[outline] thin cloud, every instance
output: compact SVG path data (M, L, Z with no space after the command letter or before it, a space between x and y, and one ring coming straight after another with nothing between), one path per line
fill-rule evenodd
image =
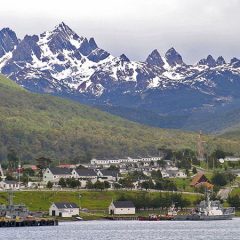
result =
M21 38L26 34L39 34L47 30L50 30L62 20L80 35L88 37L94 37L100 46L115 55L119 55L124 52L129 58L137 60L144 60L151 51L156 48L163 54L169 48L173 46L180 52L187 63L195 62L209 54L214 56L223 55L228 61L232 56L240 57L240 50L238 42L240 35L240 29L238 25L240 18L239 12L240 6L240 0L146 0L91 0L87 1L83 0L54 1L44 0L39 1L25 0L9 0L1 3L0 14L0 28L5 27L11 27Z

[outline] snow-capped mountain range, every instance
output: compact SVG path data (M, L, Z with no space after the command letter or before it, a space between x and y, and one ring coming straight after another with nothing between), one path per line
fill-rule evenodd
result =
M216 60L210 55L193 65L185 64L180 54L173 48L169 49L163 57L157 50L153 50L144 62L138 61L132 61L124 54L118 57L112 55L98 46L93 38L88 39L77 34L65 24L61 23L52 30L38 35L26 36L21 41L11 29L5 28L0 31L0 72L18 83L27 89L32 91L72 97L87 103L115 105L146 109L163 114L187 112L193 112L197 109L203 109L232 102L240 96L240 60L234 57L228 64L221 55Z

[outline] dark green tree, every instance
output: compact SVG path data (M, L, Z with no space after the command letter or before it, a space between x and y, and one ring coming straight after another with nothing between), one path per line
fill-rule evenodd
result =
M53 183L49 181L48 182L46 187L50 189L53 187Z
M108 189L109 188L111 187L109 182L108 181L104 181L104 188Z
M64 178L60 178L58 185L62 187L62 188L66 187L66 182Z
M104 182L100 182L98 179L94 185L94 188L97 189L103 190L105 187L105 186Z
M212 178L212 183L217 186L225 186L227 183L227 179L225 174L224 173L216 172L215 172Z
M196 167L193 167L192 169L192 173L195 174L197 173L197 171Z

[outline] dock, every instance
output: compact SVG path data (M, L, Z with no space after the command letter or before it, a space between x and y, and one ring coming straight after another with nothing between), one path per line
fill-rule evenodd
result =
M110 216L105 218L108 220L122 221L131 220L139 220L139 217L137 216Z
M4 218L0 219L0 228L3 227L20 227L43 226L57 226L58 224L58 220L54 219L43 219L45 218L39 219L11 219Z

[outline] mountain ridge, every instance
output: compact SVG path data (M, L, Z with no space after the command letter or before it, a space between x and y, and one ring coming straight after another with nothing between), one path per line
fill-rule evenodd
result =
M67 162L79 162L88 161L93 157L102 158L107 157L146 156L159 154L159 148L183 149L188 148L195 149L198 134L191 132L184 132L176 130L166 130L144 126L98 110L94 108L61 98L44 94L31 93L22 88L15 83L0 75L0 160L7 160L8 149L13 149L16 151L23 162L32 161L38 157L49 157L56 161ZM239 151L240 145L238 141L233 141L214 137L216 136L203 136L207 142L210 150L219 148L236 153Z
M12 30L6 28L0 31L0 48L5 53L1 57L0 49L0 72L15 81L20 85L33 92L46 93L70 98L91 105L104 105L137 108L141 111L145 109L161 115L165 115L169 118L181 115L190 116L200 113L206 116L210 113L226 105L230 108L240 99L240 59L233 57L229 63L221 56L215 59L210 55L193 65L186 64L180 54L172 47L162 56L156 49L151 52L144 62L138 61L132 61L124 54L118 57L112 55L98 46L93 38L88 39L75 33L72 29L62 22L51 31L45 32L39 35L26 36L20 41ZM10 41L9 45L3 44Z

